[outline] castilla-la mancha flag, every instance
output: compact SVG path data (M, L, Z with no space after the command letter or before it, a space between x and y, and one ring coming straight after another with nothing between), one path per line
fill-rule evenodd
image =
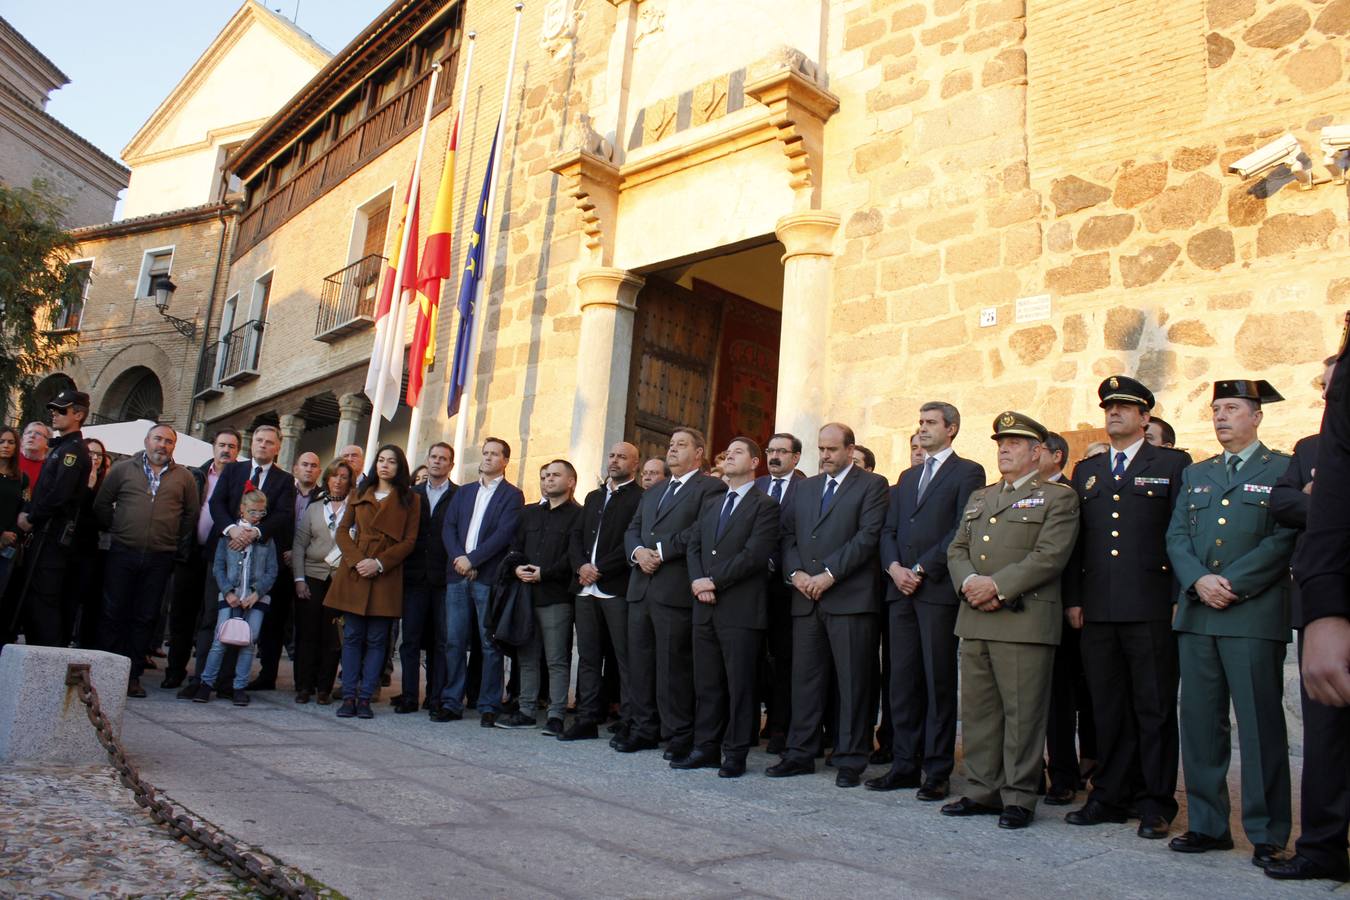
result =
M451 272L452 254L454 163L460 121L457 115L449 141L428 235L423 250L417 281L417 319L409 355L409 376L406 400L409 407L416 407L420 399L426 369L434 364L436 349L436 333L441 283Z

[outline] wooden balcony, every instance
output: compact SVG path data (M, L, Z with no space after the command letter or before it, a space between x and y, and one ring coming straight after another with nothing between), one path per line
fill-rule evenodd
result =
M315 326L315 340L331 343L348 334L370 327L373 323L378 297L380 278L387 259L378 254L371 254L328 276L324 280Z

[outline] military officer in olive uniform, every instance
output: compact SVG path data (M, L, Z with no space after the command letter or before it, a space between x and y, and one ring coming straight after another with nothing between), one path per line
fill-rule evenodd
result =
M1023 414L1008 411L995 418L993 439L998 442L998 465L1002 481L971 493L948 553L949 574L962 599L954 629L962 640L961 659L963 745L969 788L967 795L941 809L948 816L999 815L1000 828L1024 828L1032 821L1042 769L1042 745L1046 729L1055 648L1061 638L1061 575L1073 551L1078 529L1078 496L1068 485L1039 479L1037 450L1047 438L1046 428Z
M31 645L67 647L72 637L76 608L63 605L63 586L77 519L86 492L92 463L80 431L89 411L90 399L86 393L69 388L61 391L47 404L53 429L61 435L52 441L38 478L36 490L18 517L18 530L31 535L25 578L26 591L20 602L26 642Z
M1252 862L1263 866L1276 858L1291 832L1291 789L1283 699L1283 663L1290 638L1289 566L1297 531L1277 523L1270 510L1271 490L1288 466L1289 458L1264 446L1257 437L1264 404L1284 399L1266 381L1232 380L1215 382L1211 407L1215 431L1223 453L1186 469L1167 535L1168 553L1181 588L1173 627L1178 633L1181 680L1180 707L1181 753L1188 803L1188 831L1169 844L1176 852L1195 853L1233 848L1229 825L1230 699L1237 716L1242 763L1242 822L1254 849Z
M1190 457L1184 452L1148 444L1145 433L1156 398L1146 386L1130 377L1112 375L1100 384L1098 393L1111 450L1079 462L1071 480L1080 498L1081 524L1077 547L1064 578L1066 628L1082 629L1081 650L1095 717L1100 762L1087 803L1065 817L1070 824L1083 826L1125 822L1130 805L1138 809L1140 838L1163 839L1177 811L1178 728L1177 721L1178 659L1172 616L1177 591L1167 556L1166 533Z

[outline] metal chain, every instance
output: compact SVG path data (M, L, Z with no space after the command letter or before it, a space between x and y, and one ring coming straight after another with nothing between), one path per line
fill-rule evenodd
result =
M308 885L291 881L279 870L246 851L242 851L232 839L223 833L210 831L197 824L189 817L176 811L172 804L158 797L154 787L142 779L136 767L132 764L101 707L88 664L68 664L66 684L75 688L93 726L98 740L107 752L122 784L133 792L135 802L158 824L164 826L190 847L216 863L224 865L235 875L257 885L264 895L311 900L317 896Z

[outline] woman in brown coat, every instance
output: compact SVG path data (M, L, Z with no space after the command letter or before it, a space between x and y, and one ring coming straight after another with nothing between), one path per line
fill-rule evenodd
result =
M349 505L334 538L342 556L323 604L343 614L344 625L341 661L343 701L337 712L338 717L374 718L370 702L378 686L392 621L402 616L402 563L414 548L419 525L419 497L412 489L408 463L402 450L391 443L380 447L363 486Z

